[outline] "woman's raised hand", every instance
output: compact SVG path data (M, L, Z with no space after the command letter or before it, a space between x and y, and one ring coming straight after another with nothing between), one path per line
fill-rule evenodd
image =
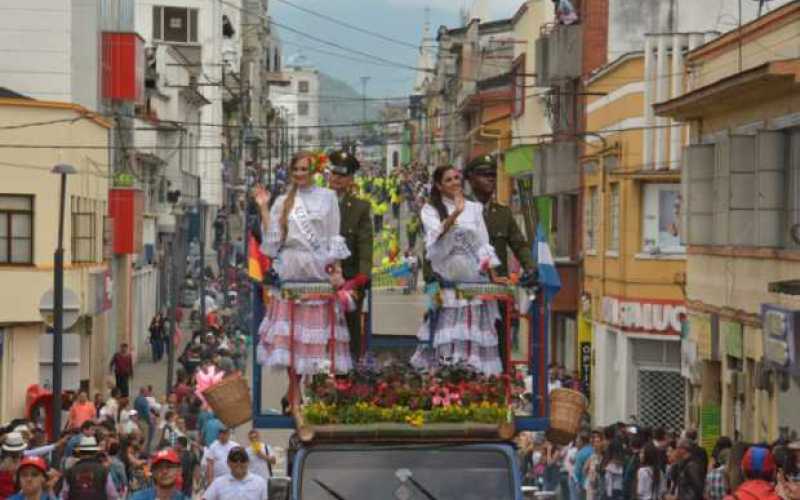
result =
M455 212L460 215L463 211L465 206L465 201L464 197L462 193L458 193L460 194L455 195L454 204L455 202Z
M271 197L269 192L261 185L257 185L251 190L251 195L253 199L259 208L262 209L268 208L270 199Z

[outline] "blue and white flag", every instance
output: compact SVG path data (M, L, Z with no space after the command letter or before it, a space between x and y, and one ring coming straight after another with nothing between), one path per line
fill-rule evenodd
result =
M543 227L540 224L537 229L534 252L537 263L539 281L545 300L549 302L558 292L561 288L561 283Z

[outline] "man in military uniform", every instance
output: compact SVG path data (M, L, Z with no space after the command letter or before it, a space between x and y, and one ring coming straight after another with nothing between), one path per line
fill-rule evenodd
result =
M345 239L351 255L341 263L344 279L352 282L359 291L356 310L347 314L346 318L350 335L350 348L354 363L360 358L362 345L361 328L361 313L364 296L363 292L369 281L373 262L373 229L370 211L370 203L353 195L354 174L361 167L354 155L344 151L337 151L329 154L330 164L329 185L337 194L339 200L340 218L340 233Z
M484 206L483 214L491 244L494 248L501 265L494 269L497 276L508 277L508 249L512 251L524 271L520 283L529 285L533 279L534 264L530 244L521 231L513 216L511 209L494 201L497 179L497 162L495 157L490 155L481 155L471 161L464 170L464 176L469 183L472 191L473 197ZM499 347L501 358L505 363L506 351L505 347L506 339L502 332L502 321L497 326Z

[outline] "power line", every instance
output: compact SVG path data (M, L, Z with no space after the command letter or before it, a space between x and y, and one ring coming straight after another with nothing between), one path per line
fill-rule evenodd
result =
M386 41L390 42L417 50L419 48L417 45L387 36L367 29L356 26L347 22L298 5L287 0L277 0L280 2L312 15L332 22L356 31L382 39Z

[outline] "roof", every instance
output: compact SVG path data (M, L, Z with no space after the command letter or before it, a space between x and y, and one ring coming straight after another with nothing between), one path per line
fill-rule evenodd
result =
M683 121L700 118L708 113L709 109L720 109L741 107L749 102L761 102L766 94L775 97L785 93L796 92L800 86L800 58L769 62L722 79L670 100L654 105L656 115L670 117Z
M612 61L607 63L593 71L588 77L585 82L587 86L595 82L623 64L628 61L644 57L644 51L633 51L624 53Z
M24 97L16 97L10 98L0 96L0 106L52 109L71 110L77 115L85 116L89 120L102 127L109 129L113 127L112 123L100 114L89 110L77 104L65 102L51 101L42 101Z
M31 100L31 98L4 87L0 87L0 98L15 99L24 99Z

